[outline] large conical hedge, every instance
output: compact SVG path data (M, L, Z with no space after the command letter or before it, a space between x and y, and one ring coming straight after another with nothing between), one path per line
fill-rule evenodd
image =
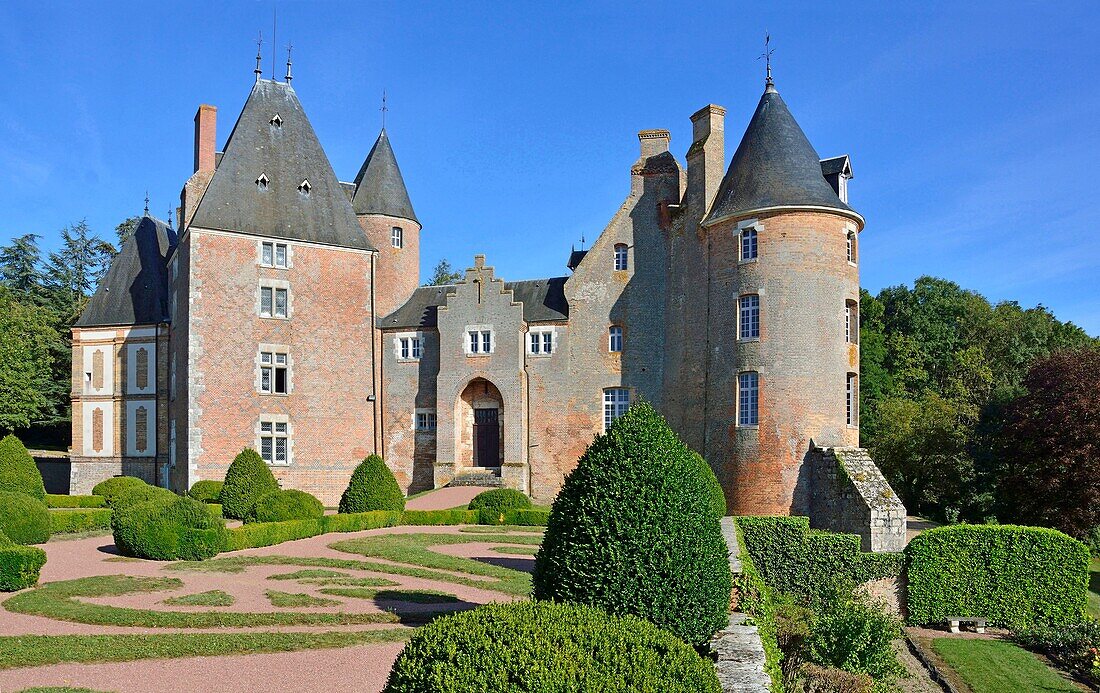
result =
M258 499L279 489L278 483L271 471L261 457L255 450L247 448L237 455L227 471L221 495L223 517L244 520L250 518Z
M394 476L381 457L377 455L369 455L354 471L348 486L340 500L339 513L355 513L382 510L400 512L404 510L405 498Z
M732 582L727 551L713 499L713 487L694 455L649 404L638 403L593 441L565 482L552 507L545 539L535 561L534 598L596 606L614 615L633 614L664 628L692 645L700 645L727 623Z
M9 492L25 494L44 502L46 494L42 477L33 459L21 441L14 435L9 435L0 440L0 492Z

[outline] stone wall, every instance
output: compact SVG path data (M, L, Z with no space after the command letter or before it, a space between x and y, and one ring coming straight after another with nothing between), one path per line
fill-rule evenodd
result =
M859 535L863 551L895 552L904 550L906 534L906 510L865 449L853 447L813 448L807 456L807 465L811 471L812 481L811 527Z

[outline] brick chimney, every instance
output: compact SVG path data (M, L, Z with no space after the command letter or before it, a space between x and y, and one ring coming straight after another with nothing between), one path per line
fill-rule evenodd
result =
M195 116L194 161L194 172L212 172L215 168L216 122L217 107L211 105L201 104Z
M687 187L685 198L695 214L701 218L713 200L724 175L724 124L725 108L710 103L691 116L693 127L693 142L687 154Z
M643 160L663 153L669 151L670 137L670 131L662 129L652 129L650 130L643 130L638 133L640 144L640 155Z

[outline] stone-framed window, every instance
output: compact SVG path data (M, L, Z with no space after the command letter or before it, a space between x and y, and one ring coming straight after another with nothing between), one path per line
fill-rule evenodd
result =
M848 230L846 234L846 252L847 262L853 265L857 265L857 237L854 230Z
M738 426L744 427L749 426L757 426L759 422L759 374L753 370L738 374L738 416L737 420Z
M610 325L608 332L608 348L610 353L618 353L623 351L624 335L622 326L616 325Z
M529 355L536 356L550 356L554 352L556 345L556 337L555 330L551 327L533 327L528 329L527 350Z
M285 466L291 464L291 433L289 420L286 416L278 415L262 416L257 423L257 447L264 462L274 466Z
M629 388L607 388L603 391L604 413L604 432L609 428L614 420L626 413L629 408L631 400Z
M479 356L492 354L495 349L495 339L493 329L491 325L468 325L466 328L464 342L464 351L467 356Z
M290 391L291 367L289 353L285 350L280 350L274 348L259 351L259 373L258 392L265 394L287 395Z
M289 247L287 243L271 242L265 241L260 243L260 266L284 269L289 268Z
M740 261L747 261L756 260L758 256L758 230L754 227L749 227L741 230L740 235Z
M399 362L413 362L418 361L423 357L425 343L423 332L406 332L393 335L393 348L394 358Z
M415 413L415 431L424 433L431 432L435 432L437 425L437 415L434 410L426 409L417 409Z
M628 245L620 243L614 246L614 269L617 271L624 271L628 269Z
M401 227L395 226L391 228L391 243L392 247L399 249L403 248L403 228Z
M845 301L845 342L852 344L859 344L859 306L857 302L852 300Z
M853 427L858 426L858 374L851 372L846 375L846 425Z
M260 317L283 319L289 318L290 312L290 291L289 284L283 282L262 284L259 288L259 313Z
M760 339L760 302L758 294L746 294L739 297L739 321L738 338L741 340Z

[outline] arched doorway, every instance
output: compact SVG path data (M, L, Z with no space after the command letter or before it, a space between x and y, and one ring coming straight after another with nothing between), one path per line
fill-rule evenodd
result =
M502 395L496 386L484 378L474 378L464 389L457 400L455 413L457 450L456 461L459 468L479 467L491 470L499 474L504 448L503 425L504 416Z

